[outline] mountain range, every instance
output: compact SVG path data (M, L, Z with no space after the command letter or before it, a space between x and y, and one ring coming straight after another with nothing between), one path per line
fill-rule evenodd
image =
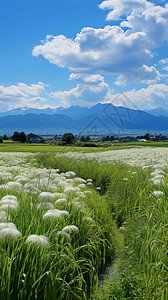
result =
M15 131L24 131L28 133L32 132L38 134L53 134L51 135L62 134L66 132L70 132L83 135L88 134L92 135L96 134L98 135L115 134L119 132L122 134L128 134L133 133L137 134L146 132L148 129L152 132L164 132L168 131L168 111L164 110L158 109L147 111L135 110L127 108L114 106L112 103L104 104L98 103L90 108L86 107L74 106L67 108L60 107L53 109L49 108L43 109L25 108L19 108L0 113L0 134L11 134Z

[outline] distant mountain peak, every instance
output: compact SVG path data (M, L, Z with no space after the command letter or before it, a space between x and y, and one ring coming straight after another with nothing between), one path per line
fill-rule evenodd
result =
M36 134L49 132L55 134L61 134L67 132L72 132L76 134L80 130L83 134L87 134L91 132L95 129L96 133L100 133L101 135L105 135L120 129L129 132L126 130L142 130L146 131L147 129L152 130L166 131L168 127L168 111L165 109L155 109L147 112L135 110L123 107L115 106L111 103L98 103L90 108L86 107L81 107L78 105L73 105L67 108L62 107L39 109L24 107L14 109L4 113L0 113L0 127L1 134L6 134L10 131L22 131L26 130L29 132L38 133ZM160 112L164 112L166 116L160 116ZM159 114L159 116L154 115L154 112Z
M149 110L145 110L146 112L151 114L155 116L161 116L168 117L168 106L167 106L164 108L160 107L151 109Z

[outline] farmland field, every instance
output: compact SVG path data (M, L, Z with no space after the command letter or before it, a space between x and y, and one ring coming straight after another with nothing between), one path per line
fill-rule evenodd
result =
M97 152L109 150L115 150L129 148L138 148L143 146L144 147L168 147L168 142L160 142L162 141L156 142L152 142L150 141L144 142L116 143L97 143L95 144L99 147L87 147L67 146L57 146L53 144L26 144L18 142L4 141L0 146L0 152L67 152L72 151L93 152Z
M79 299L146 299L168 299L167 277L168 273L167 247L168 243L167 229L168 219L168 191L167 182L168 162L167 147L153 147L117 146L106 148L86 149L74 147L60 147L48 145L26 145L7 143L0 147L0 252L1 256L0 269L0 294L2 300L11 299L47 299L51 300L60 299L74 300ZM112 265L111 275L99 285L99 279L107 264Z

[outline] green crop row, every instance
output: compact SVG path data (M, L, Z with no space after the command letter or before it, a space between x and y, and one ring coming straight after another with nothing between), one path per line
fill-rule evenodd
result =
M39 163L41 161L43 166L48 167L59 168L62 173L69 169L75 171L78 176L85 178L92 178L93 182L94 188L101 187L101 193L105 199L107 207L118 227L118 236L114 237L115 249L115 260L117 263L116 270L111 277L98 291L93 298L97 300L119 299L117 300L132 299L142 299L147 300L168 299L168 288L167 284L168 268L168 257L167 253L168 241L167 229L168 225L168 199L167 177L166 172L158 170L158 176L163 177L162 182L151 181L152 166L145 171L140 168L136 168L117 163L112 165L104 164L99 164L95 162L74 160L62 157L56 158L52 155L45 155L41 154L38 158ZM104 219L104 226L108 224L108 219ZM92 208L96 210L95 204Z

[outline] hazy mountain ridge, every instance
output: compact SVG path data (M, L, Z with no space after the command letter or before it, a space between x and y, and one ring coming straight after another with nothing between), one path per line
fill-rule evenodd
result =
M168 117L168 108L156 108L149 110L144 110L147 112L156 116L161 116Z
M102 134L111 134L116 130L153 130L166 131L168 128L168 117L162 116L156 116L144 111L140 111L122 107L117 107L111 104L102 104L98 103L90 108L77 106L72 106L68 108L64 108L62 107L54 109L49 108L41 110L41 109L20 108L3 113L0 113L0 132L6 133L15 131L16 130L20 130L28 132L40 133L61 134L70 131L74 133L80 132L82 134L92 133L95 130Z

